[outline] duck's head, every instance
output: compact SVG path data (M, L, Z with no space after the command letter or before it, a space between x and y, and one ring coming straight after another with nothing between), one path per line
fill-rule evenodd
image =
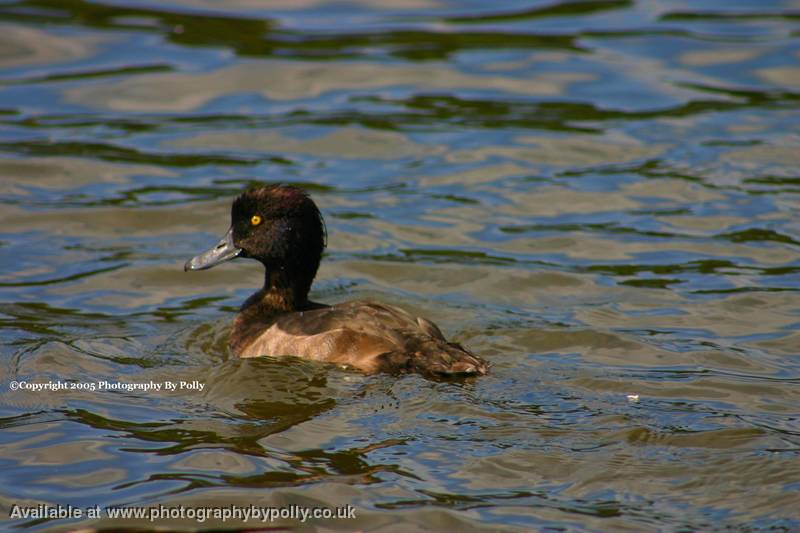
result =
M281 273L299 284L307 292L317 271L325 244L325 230L321 214L313 201L301 188L285 185L267 185L249 189L234 200L231 211L231 227L215 247L187 261L184 266L185 271L207 269L238 257L252 258L262 262L269 273Z

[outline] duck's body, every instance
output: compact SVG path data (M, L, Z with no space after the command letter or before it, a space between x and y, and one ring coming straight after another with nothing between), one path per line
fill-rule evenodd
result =
M311 199L297 188L276 185L253 189L242 194L233 204L231 229L216 247L186 263L185 270L200 270L239 256L252 257L262 262L267 270L265 285L245 302L235 320L230 342L232 351L240 357L277 356L294 356L353 367L367 373L382 372L417 372L430 375L485 374L489 365L457 344L447 342L438 327L427 319L416 317L397 307L370 301L352 301L332 306L312 302L306 297L318 267L324 245L324 230L319 212Z
M397 307L371 301L350 301L338 305L282 314L271 318L257 306L243 309L235 321L231 339L232 348L240 357L277 356L292 355L313 360L329 362L356 368L367 373L383 372L415 372L435 374L485 373L485 363L470 354L460 345L448 343L436 325L422 317L416 317Z

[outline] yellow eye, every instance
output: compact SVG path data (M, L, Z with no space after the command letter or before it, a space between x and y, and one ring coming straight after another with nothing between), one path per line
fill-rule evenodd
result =
M258 225L262 222L262 217L259 215L253 215L251 218L251 223L253 226L257 226Z

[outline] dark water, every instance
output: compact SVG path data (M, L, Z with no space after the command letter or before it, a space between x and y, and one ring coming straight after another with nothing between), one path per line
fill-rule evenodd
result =
M386 2L35 0L0 2L0 373L0 504L4 527L41 530L120 527L115 519L6 519L14 506L216 505L355 506L356 520L281 520L267 525L310 530L684 530L737 527L796 531L800 526L800 8L797 0L520 2L392 0ZM182 261L211 245L225 230L230 199L252 181L282 181L307 185L327 216L329 248L312 297L329 303L362 296L392 302L434 319L447 333L494 363L490 377L447 384L409 377L365 376L300 361L236 360L225 347L231 319L239 304L262 280L260 266L244 261L193 275L182 273ZM201 382L203 391L11 390L12 382ZM123 522L130 527L263 527L250 521L141 520Z

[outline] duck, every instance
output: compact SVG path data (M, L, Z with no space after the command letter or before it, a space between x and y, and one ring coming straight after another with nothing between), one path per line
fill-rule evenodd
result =
M264 286L245 300L235 318L229 341L231 352L241 358L291 356L333 364L371 374L383 372L395 374L416 373L434 377L475 376L487 374L488 363L459 344L447 341L439 328L430 320L416 316L396 306L370 300L357 300L329 305L309 300L309 293L326 245L326 230L321 211L306 191L296 186L281 184L251 186L232 202L230 227L215 247L188 260L183 267L185 271L205 270L237 258L255 259L265 267Z

